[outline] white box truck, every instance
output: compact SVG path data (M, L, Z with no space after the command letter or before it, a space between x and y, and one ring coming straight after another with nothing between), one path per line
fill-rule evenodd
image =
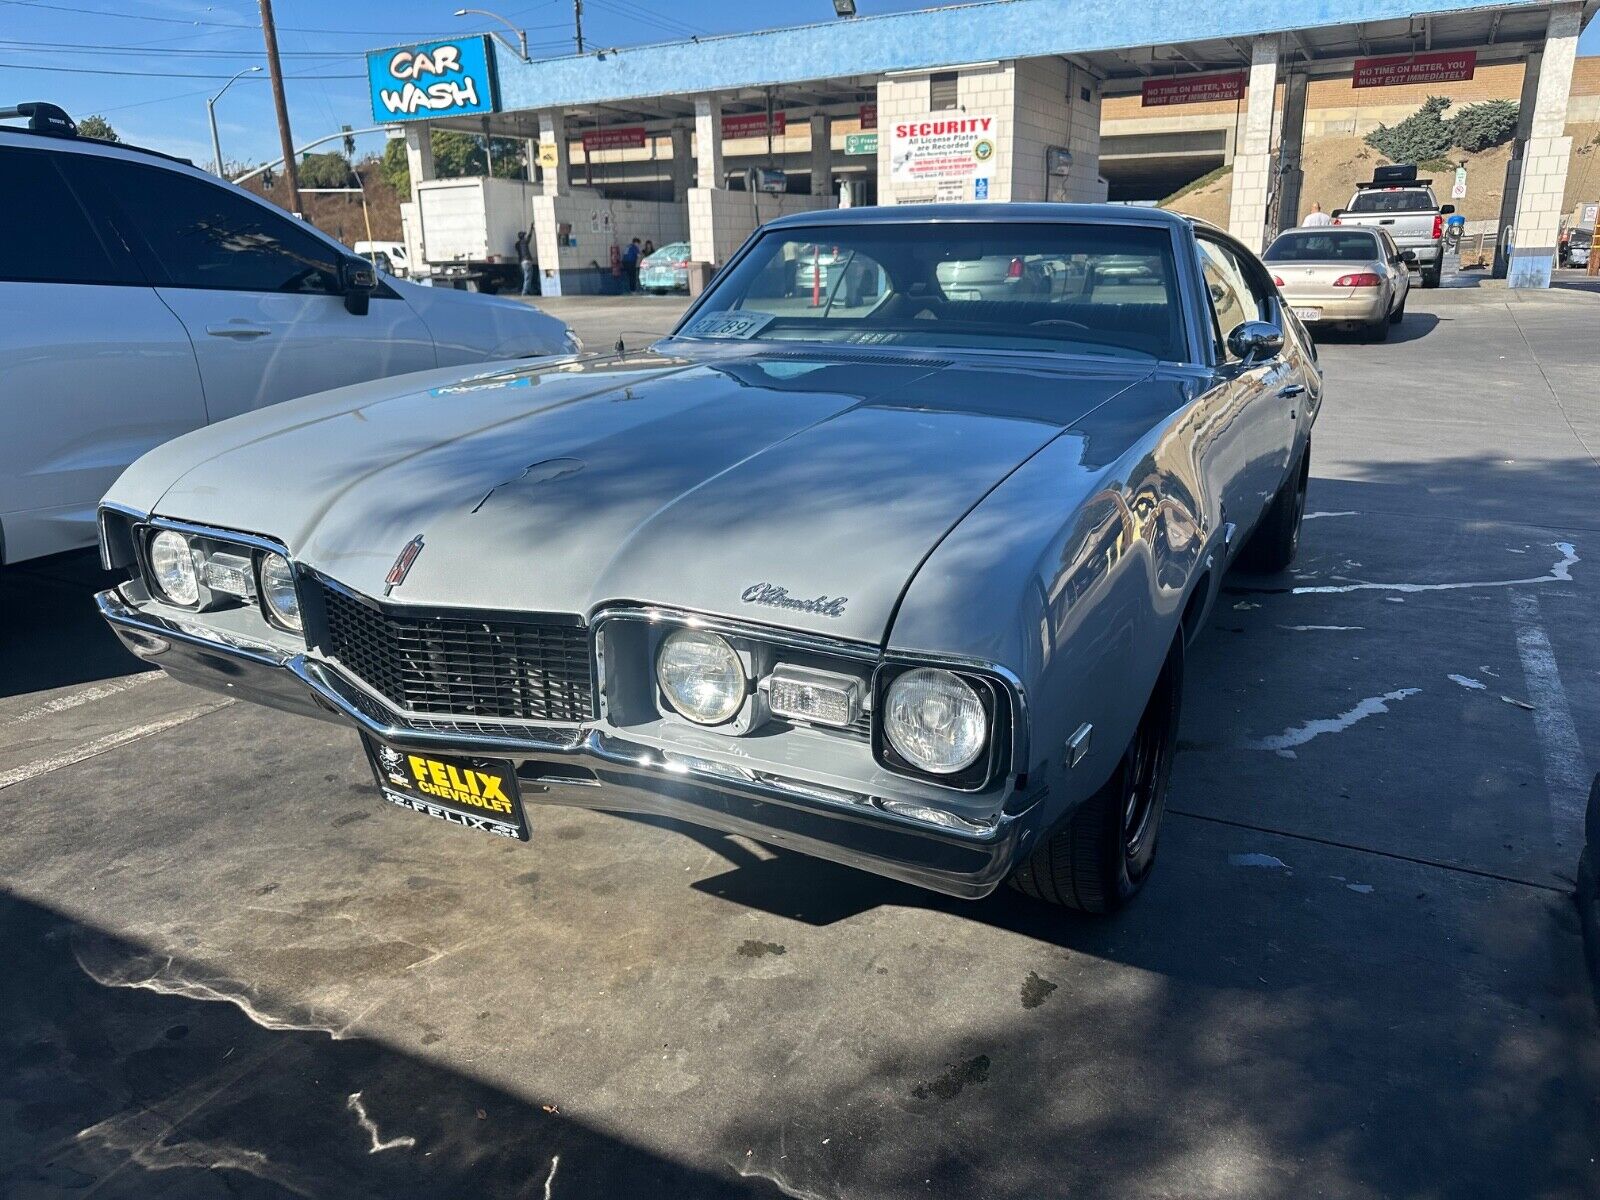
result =
M515 248L519 232L531 234L536 185L526 181L484 177L426 180L417 187L410 232L421 247L422 261L412 275L434 285L489 292L520 289L521 275Z

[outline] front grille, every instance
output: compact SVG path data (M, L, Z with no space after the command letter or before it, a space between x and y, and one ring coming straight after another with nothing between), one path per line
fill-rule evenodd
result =
M593 718L592 690L587 629L579 625L559 625L505 616L482 619L437 611L416 613L381 610L327 585L322 590L327 629L326 652L349 672L404 711L465 718L566 722L581 722Z

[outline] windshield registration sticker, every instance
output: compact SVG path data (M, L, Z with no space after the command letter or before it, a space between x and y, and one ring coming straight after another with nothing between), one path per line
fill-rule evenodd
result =
M775 314L752 311L729 312L723 311L701 315L684 331L688 336L708 338L750 339L756 336L775 319Z

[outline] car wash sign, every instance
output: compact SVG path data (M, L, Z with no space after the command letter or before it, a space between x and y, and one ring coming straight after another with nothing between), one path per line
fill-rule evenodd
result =
M890 175L897 203L937 202L987 199L998 142L999 123L994 116L951 111L895 121L890 127Z
M494 112L498 110L498 95L488 37L481 35L368 52L367 61L374 121L382 123Z

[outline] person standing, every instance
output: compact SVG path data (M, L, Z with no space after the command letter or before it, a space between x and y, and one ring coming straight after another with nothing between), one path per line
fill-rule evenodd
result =
M1301 223L1303 227L1313 227L1328 226L1332 224L1334 219L1323 211L1320 203L1314 202L1309 213L1305 217Z
M535 263L530 245L530 233L525 231L519 233L516 240L516 253L521 272L521 296L531 296L535 294Z
M638 292L640 270L641 244L639 237L635 237L624 250L622 258L627 289L631 293Z

